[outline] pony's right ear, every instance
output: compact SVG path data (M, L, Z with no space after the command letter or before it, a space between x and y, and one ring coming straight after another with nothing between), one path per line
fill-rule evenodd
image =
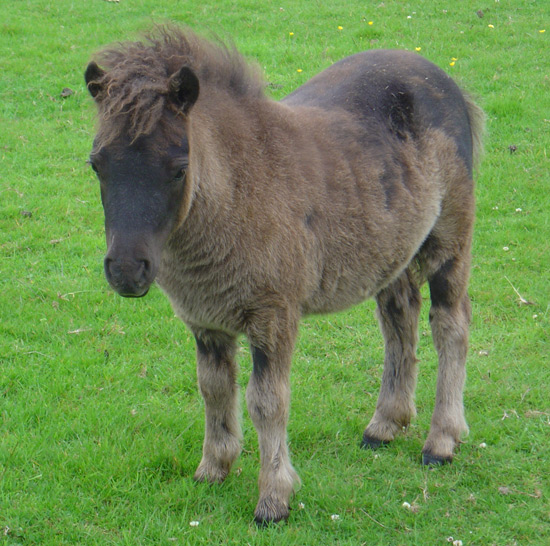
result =
M193 70L187 66L183 66L180 70L175 73L170 77L168 85L169 96L178 108L182 110L185 115L195 103L199 94L199 81Z
M100 83L100 81L105 74L105 71L100 68L93 60L88 65L85 72L85 81L89 92L94 99L98 100L98 96L102 90L103 87Z

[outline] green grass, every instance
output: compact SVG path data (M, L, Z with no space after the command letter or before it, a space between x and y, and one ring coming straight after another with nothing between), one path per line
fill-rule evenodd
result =
M0 35L0 545L163 545L176 544L325 545L444 545L450 535L465 545L544 545L550 543L549 437L550 433L549 207L550 83L548 71L550 5L532 0L463 2L245 1L200 2L165 0L113 3L33 0L3 3ZM223 486L194 485L191 476L200 459L203 428L202 403L197 391L192 339L157 288L143 301L122 300L108 289L102 273L103 229L97 182L85 163L94 133L94 107L84 87L82 73L93 51L112 41L133 38L155 20L185 23L200 31L233 38L240 51L261 65L277 99L340 58L366 48L418 48L476 96L488 115L486 154L477 181L478 206L471 289L474 313L465 400L471 432L452 465L430 471L421 467L419 453L428 429L434 396L436 363L424 306L419 351L418 417L405 435L377 454L358 450L360 435L374 408L382 367L382 344L371 302L344 313L304 320L294 361L292 411L289 434L293 462L303 480L287 524L261 531L252 524L259 456L253 426L244 414L245 450ZM243 344L240 381L244 389L251 368L248 351ZM75 93L64 99L59 95L65 86ZM532 305L521 305L516 290Z

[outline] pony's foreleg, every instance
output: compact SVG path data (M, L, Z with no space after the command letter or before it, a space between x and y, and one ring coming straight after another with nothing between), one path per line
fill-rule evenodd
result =
M289 414L290 392L289 378L291 357L295 333L293 332L286 338L280 337L275 344L259 345L257 341L251 339L251 348L253 360L253 370L246 394L248 410L258 434L261 464L259 476L259 500L254 514L256 523L261 525L286 519L289 514L289 500L295 484L299 479L290 462L287 444L286 430Z
M463 398L463 389L466 375L465 364L468 347L469 326L471 310L466 288L468 277L469 259L458 259L450 259L438 272L429 279L432 304L429 316L434 344L438 354L439 364L436 399L429 435L423 448L423 464L440 464L452 460L454 447L461 442L461 436L467 433L468 429L464 415Z
M378 294L376 298L378 306L377 310L380 325L385 341L385 354L383 375L376 410L363 435L362 447L375 448L394 439L397 432L408 425L415 414L414 393L416 385L416 348L418 336L418 320L421 303L421 299L417 285L411 274L406 270L399 278Z
M195 333L197 344L197 371L199 387L205 403L205 433L202 459L193 477L198 481L219 482L223 481L229 472L232 464L241 452L241 432L238 397L238 387L236 382L237 368L234 360L235 350L235 340L223 334L201 332Z

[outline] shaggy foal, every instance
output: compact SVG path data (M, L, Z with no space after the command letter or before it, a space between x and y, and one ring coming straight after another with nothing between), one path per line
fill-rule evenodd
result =
M483 114L444 72L418 55L403 51L374 50L354 55L333 65L278 103L264 96L264 82L234 49L208 42L187 30L167 27L143 42L119 44L104 51L86 69L85 80L98 108L99 124L90 161L100 180L107 242L105 273L110 284L121 296L144 296L155 278L196 338L198 381L205 404L206 428L202 458L194 478L220 483L241 451L235 355L237 335L248 336L254 365L246 394L248 410L258 432L261 461L256 522L263 523L285 519L289 513L289 499L298 478L290 462L286 438L290 393L288 372L301 315L333 312L375 296L385 344L384 372L376 410L363 435L363 446L372 448L391 441L415 416L416 351L421 282L429 281L431 299L430 322L439 360L437 394L430 432L423 449L423 464L439 464L452 459L453 451L467 429L462 406L470 306L467 294L474 208L472 171L480 144Z

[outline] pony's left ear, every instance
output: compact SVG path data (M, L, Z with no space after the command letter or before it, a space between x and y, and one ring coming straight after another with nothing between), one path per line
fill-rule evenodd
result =
M88 90L94 99L98 100L98 97L103 88L103 86L99 83L105 74L105 71L98 66L93 60L88 65L85 72L85 80Z
M173 74L170 78L168 87L170 99L183 111L185 115L189 111L196 101L199 94L199 81L193 70L187 66L183 66L180 70Z

